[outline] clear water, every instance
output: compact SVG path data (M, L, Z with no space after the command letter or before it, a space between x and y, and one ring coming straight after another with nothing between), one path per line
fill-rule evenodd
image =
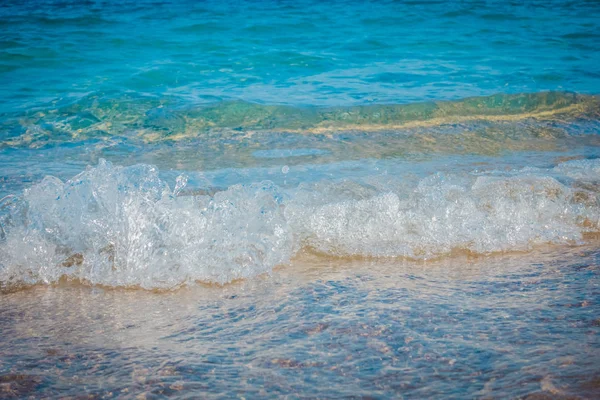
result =
M598 237L600 230L600 18L600 2L512 2L320 2L62 1L4 2L0 6L0 398L88 395L92 397L217 397L596 398L600 392L600 294Z
M4 295L0 315L3 325L2 353L3 383L9 382L13 397L58 397L70 393L112 398L159 397L288 397L453 398L597 398L600 383L598 379L599 344L597 247L565 251L545 251L517 257L508 255L489 259L458 258L430 264L374 261L312 259L282 267L270 275L224 287L191 287L174 292L161 293L66 286L44 287Z

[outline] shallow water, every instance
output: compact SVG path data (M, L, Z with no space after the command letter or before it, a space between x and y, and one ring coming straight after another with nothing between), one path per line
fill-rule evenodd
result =
M600 74L598 2L376 2L179 2L149 0L132 2L4 1L0 7L0 398L87 396L94 398L212 397L527 398L597 398L600 392L599 248L600 218Z
M396 397L493 398L519 397L536 398L594 398L598 393L600 282L598 272L599 254L596 246L479 258L459 257L432 263L324 259L307 254L267 276L222 287L201 286L164 293L66 285L36 288L3 295L0 316L4 334L0 346L3 387L17 397L79 395L82 388L93 397L101 398L173 395L179 397L359 397L382 398Z

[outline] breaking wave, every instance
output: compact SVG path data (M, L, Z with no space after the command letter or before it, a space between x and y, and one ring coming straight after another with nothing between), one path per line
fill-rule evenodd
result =
M198 281L221 284L271 271L274 266L288 263L293 256L306 247L333 256L430 258L448 255L458 250L482 254L507 251L525 251L542 244L581 244L586 233L600 231L600 160L567 161L549 169L528 168L504 172L473 172L453 175L437 173L423 179L415 186L376 177L368 184L347 180L306 183L292 189L283 189L270 182L235 185L211 195L190 194L193 190L182 190L188 181L184 175L178 177L172 190L160 177L156 168L148 165L121 167L102 160L96 167L91 167L66 182L52 176L26 190L19 197L9 196L0 201L3 214L0 218L0 281L2 286L56 282L63 278L78 279L92 284L152 288L170 288Z

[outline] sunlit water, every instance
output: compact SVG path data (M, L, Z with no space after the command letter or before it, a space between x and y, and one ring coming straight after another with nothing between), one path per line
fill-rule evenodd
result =
M597 398L600 394L600 250L600 74L598 2L370 2L127 2L7 2L0 3L0 398L84 396L95 398L209 397L532 398Z
M524 397L537 398L595 398L600 390L598 371L600 321L597 303L600 291L597 269L599 257L595 247L478 259L459 257L451 261L432 263L338 261L309 257L278 269L270 275L224 287L192 287L169 293L113 290L75 286L45 287L3 295L0 315L4 336L0 344L4 388L11 386L2 396L24 397L29 395L55 397L83 390L97 398L175 395L183 397L327 397L490 398Z

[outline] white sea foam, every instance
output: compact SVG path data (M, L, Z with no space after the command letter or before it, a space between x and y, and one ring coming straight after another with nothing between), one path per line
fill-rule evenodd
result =
M274 265L287 261L290 257L291 243L276 187L268 183L232 186L226 191L210 196L177 196L159 179L156 168L145 165L122 168L103 161L95 168L91 168L65 183L49 176L39 184L25 191L22 204L13 212L0 253L1 281L52 282L64 275L99 284L115 286L169 287L195 280L223 283L269 271Z
M536 244L549 243L565 243L581 241L583 231L598 229L599 208L596 193L585 192L586 204L579 202L575 190L564 185L551 176L527 175L508 177L450 177L438 174L422 180L416 188L405 197L391 191L365 199L334 202L308 207L292 203L286 210L286 216L294 228L294 233L306 244L324 253L340 255L385 256L402 256L414 258L427 258L446 254L457 248L478 253L529 249Z
M374 177L369 185L351 181L324 181L285 191L269 182L232 186L213 195L178 196L186 182L185 177L179 177L173 190L159 178L156 168L146 165L119 167L103 161L66 182L50 176L25 191L20 199L11 203L9 212L3 217L0 247L0 281L4 284L54 282L65 276L110 286L172 287L195 281L224 283L270 271L275 265L287 263L296 252L305 247L336 256L403 257L422 259L445 255L457 249L479 253L525 250L544 243L571 244L580 242L585 231L600 231L600 211L599 192L592 183L597 177L600 166L599 160L582 160L563 163L554 168L483 174L434 174L420 181L416 187Z

